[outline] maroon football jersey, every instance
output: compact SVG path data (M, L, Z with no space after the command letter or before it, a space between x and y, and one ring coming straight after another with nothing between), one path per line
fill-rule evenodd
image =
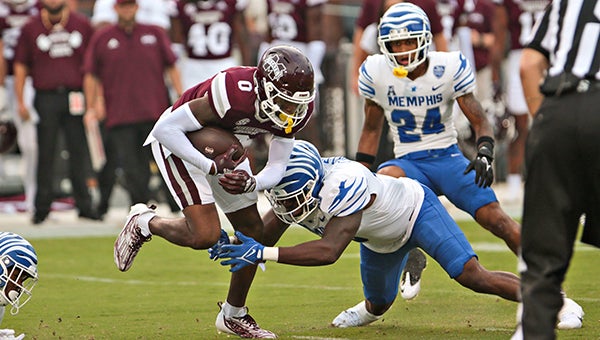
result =
M307 43L307 32L306 11L309 7L320 6L328 0L267 0L267 6L268 20L270 29L271 39L274 40L293 41Z
M246 135L252 138L264 134L271 134L284 137L291 137L305 126L312 114L314 103L309 104L307 116L288 134L264 115L260 116L257 101L257 95L255 90L254 75L257 67L233 67L219 73L210 79L187 90L172 107L176 108L189 101L207 95L213 110L216 114L219 126L240 135Z
M181 20L185 40L185 45L188 57L196 59L219 59L231 56L233 41L232 43L233 31L233 22L236 12L244 10L248 2L241 0L199 1L194 2L183 0L177 1L177 17Z
M356 25L364 29L373 23L379 23L384 12L383 7L384 0L364 0L361 9L359 16L356 21ZM421 7L428 17L430 22L432 35L433 34L443 33L443 29L441 19L436 8L436 2L433 0L411 0L407 1Z
M71 11L67 21L63 26L58 24L51 28L44 26L40 14L32 18L22 29L15 51L15 60L26 65L33 80L33 87L38 90L55 90L61 87L75 89L81 89L83 80L83 71L82 67L85 50L93 32L93 28L86 17L82 14Z
M13 63L16 45L21 32L21 28L25 25L30 18L38 14L39 11L36 0L30 0L18 5L14 6L0 0L0 33L4 47L3 54L7 64L7 75L13 75Z
M510 31L510 36L511 50L520 49L529 42L532 29L535 23L543 14L545 8L550 2L550 0L494 0L494 3L505 7L508 13L508 28Z

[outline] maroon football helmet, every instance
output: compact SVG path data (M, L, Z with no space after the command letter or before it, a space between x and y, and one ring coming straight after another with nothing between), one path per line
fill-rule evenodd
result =
M308 104L314 100L315 92L314 71L308 58L299 50L291 46L282 45L269 48L263 55L259 61L255 75L256 81L256 88L260 109L256 118L263 122L269 119L288 132L305 118L308 108Z
M16 142L17 136L17 130L15 125L12 121L6 120L2 120L4 121L0 121L0 153L4 153L12 149Z

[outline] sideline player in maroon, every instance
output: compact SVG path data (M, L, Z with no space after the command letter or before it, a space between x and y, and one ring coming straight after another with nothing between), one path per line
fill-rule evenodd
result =
M297 49L289 46L276 46L266 51L260 59L257 67L235 67L222 71L210 79L187 90L179 100L160 117L148 139L158 166L173 196L183 210L184 218L168 219L157 216L152 209L143 204L133 205L123 229L115 242L115 262L121 271L128 270L143 243L158 235L177 245L197 249L206 249L219 243L229 243L229 238L222 233L215 202L217 203L235 229L262 240L263 224L257 209L257 191L267 189L277 184L284 174L287 162L293 148L294 135L305 126L312 113L314 97L314 71L308 58ZM273 134L267 165L253 177L247 158L236 164L229 157L231 171L223 174L224 168L195 149L185 133L198 130L206 126L218 126L239 135L254 137L265 134ZM274 333L261 329L247 312L245 301L257 267L250 267L232 275L228 296L217 317L216 326L219 331L252 338L276 338ZM227 158L227 152L217 157Z
M151 197L149 186L151 174L149 164L152 159L150 150L145 149L140 153L140 147L152 129L162 110L170 105L167 86L164 81L167 74L176 92L181 96L182 88L179 73L175 65L176 57L171 48L171 43L165 31L157 26L136 23L135 18L138 6L135 0L117 0L114 8L118 16L118 23L110 25L95 32L86 52L84 67L85 71L84 88L87 109L84 119L86 124L105 119L106 138L112 152L106 154L108 164L121 163L127 183L126 187L132 202L147 202ZM101 215L107 212L110 192L101 191L101 199L98 211ZM109 165L110 173L101 172L99 180L102 184L102 179L114 182L114 168Z
M250 61L247 29L245 25L243 12L246 8L248 0L201 1L177 1L177 15L172 22L174 42L183 44L187 53L187 57L180 61L183 85L186 90L208 79L220 71L240 64L232 53L235 46L239 49L241 57L241 65L251 65Z
M56 153L56 142L60 129L64 132L69 158L69 176L73 189L73 193L80 217L98 220L99 217L92 207L92 202L86 181L91 172L90 159L82 119L85 108L82 89L83 77L82 69L84 53L93 31L88 19L83 15L69 9L65 0L41 0L42 8L39 15L31 19L22 29L16 49L14 62L15 92L20 116L25 120L29 115L29 108L24 100L24 86L27 75L31 75L35 92L34 106L40 118L37 128L38 138L38 152L37 191L35 201L35 211L32 222L36 224L42 223L48 216L53 198L54 164Z

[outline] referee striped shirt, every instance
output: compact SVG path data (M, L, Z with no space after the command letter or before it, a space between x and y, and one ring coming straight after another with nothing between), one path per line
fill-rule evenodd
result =
M534 49L545 55L551 65L548 71L548 76L556 76L563 73L571 73L581 79L600 80L600 54L599 50L600 28L600 3L596 0L554 0L547 8L543 17L536 24L533 31L533 38L527 47Z

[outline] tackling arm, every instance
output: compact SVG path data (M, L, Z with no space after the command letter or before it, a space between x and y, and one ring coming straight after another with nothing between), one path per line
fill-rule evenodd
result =
M332 264L336 262L358 231L362 217L362 210L352 215L341 217L332 217L324 229L323 238L289 247L279 247L279 257L277 262L293 265L304 266L319 266Z
M274 246L279 240L285 231L288 229L289 225L278 219L271 208L262 218L264 224L263 233L263 240L264 245L269 246Z
M236 230L236 236L241 243L236 245L223 245L218 257L226 259L220 263L225 266L232 265L230 271L235 272L247 266L268 260L292 265L305 266L319 266L332 264L337 261L355 235L360 225L362 214L362 210L352 215L341 217L333 217L328 223L321 239L311 241L288 247L266 247L253 239L244 235Z
M370 168L375 160L378 151L379 143L385 118L383 110L377 103L369 99L365 99L364 110L365 114L365 118L357 149L355 160L359 162L368 168Z

